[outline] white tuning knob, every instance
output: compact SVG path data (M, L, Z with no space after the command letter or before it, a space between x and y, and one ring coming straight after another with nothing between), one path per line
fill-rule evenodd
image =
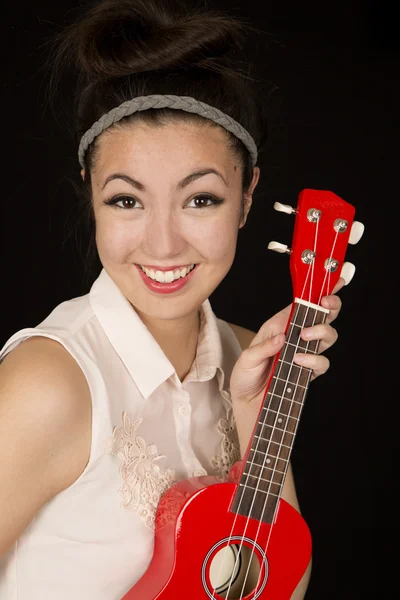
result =
M275 241L271 241L268 245L268 249L271 250L281 253L289 253L289 255L291 251L288 247L288 246Z
M348 240L349 244L357 244L358 242L361 238L364 232L365 227L362 223L358 221L354 221L352 225L350 235Z
M345 285L348 285L352 279L354 275L355 271L355 266L354 264L349 262L345 262L342 267L342 268L340 276L345 280Z
M275 202L273 208L274 206L274 209L280 212L283 212L288 214L292 214L296 212L297 211L290 206L291 205L286 205L279 202Z

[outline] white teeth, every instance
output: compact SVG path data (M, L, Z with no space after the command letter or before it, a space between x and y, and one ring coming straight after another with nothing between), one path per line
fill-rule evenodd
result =
M141 266L141 268L149 278L161 283L170 283L175 280L184 277L196 266L193 264L188 267L184 267L180 269L177 269L164 272L159 270L149 269L145 267Z

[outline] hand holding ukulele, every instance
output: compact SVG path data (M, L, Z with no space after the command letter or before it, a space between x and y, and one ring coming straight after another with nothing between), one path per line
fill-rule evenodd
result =
M241 448L243 454L265 395L266 386L272 369L273 359L282 348L285 341L285 331L292 307L290 305L269 319L262 325L247 349L243 351L233 370L230 381L230 389ZM338 336L336 330L330 325L337 317L341 309L342 303L340 298L335 295L345 284L345 280L341 277L331 295L321 298L321 305L330 310L326 322L310 327L304 328L300 335L303 340L319 340L319 353L323 352L335 343ZM329 367L329 360L324 356L320 355L299 353L294 360L296 364L312 370L311 380L325 373Z

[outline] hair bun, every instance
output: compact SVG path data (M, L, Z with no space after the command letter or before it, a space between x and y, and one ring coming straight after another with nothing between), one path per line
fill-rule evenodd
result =
M75 59L78 66L88 77L105 78L116 78L149 71L179 69L196 66L205 68L216 67L220 59L232 50L240 46L244 25L242 20L213 11L201 12L197 11L189 11L176 0L104 0L86 11L79 21L79 27L74 26L63 40L68 43L69 49L75 48Z

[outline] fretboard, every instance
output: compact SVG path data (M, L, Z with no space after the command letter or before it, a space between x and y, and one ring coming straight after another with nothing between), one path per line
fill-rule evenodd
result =
M308 305L295 300L290 323L287 328L286 340L277 360L272 378L268 382L265 397L258 418L249 450L246 456L244 469L231 508L233 512L254 518L267 523L273 522L277 504L281 494L300 417L311 377L311 370L297 365L293 361L294 354L300 352L317 353L318 341L306 342L299 337L302 328L325 322L326 312L315 305Z

